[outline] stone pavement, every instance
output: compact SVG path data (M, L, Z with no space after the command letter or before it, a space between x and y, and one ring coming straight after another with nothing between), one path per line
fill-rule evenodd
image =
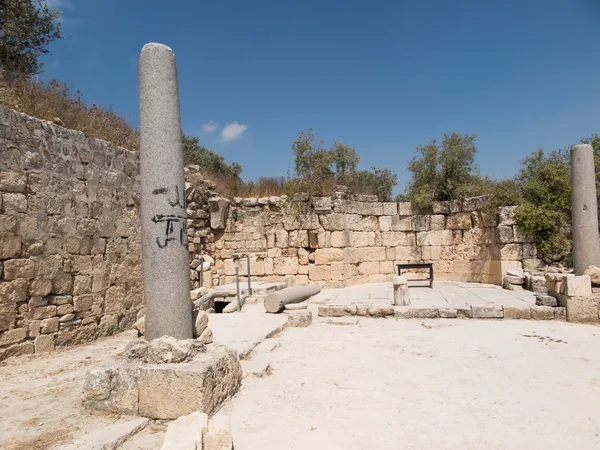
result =
M535 293L528 291L512 291L503 289L499 286L488 284L443 281L434 283L434 288L409 284L410 306L393 306L393 283L373 283L326 290L309 299L309 303L318 305L318 315L327 317L358 316L384 317L391 316L404 319L411 318L476 318L556 320L566 320L566 308L559 307L535 306Z
M467 306L531 306L535 305L534 293L529 291L511 291L503 289L499 286L489 284L437 281L432 290L428 286L409 283L409 293L412 306L416 308L459 308ZM336 289L327 289L310 299L310 303L340 305L365 304L377 306L393 305L393 288L391 283L384 283L363 284Z

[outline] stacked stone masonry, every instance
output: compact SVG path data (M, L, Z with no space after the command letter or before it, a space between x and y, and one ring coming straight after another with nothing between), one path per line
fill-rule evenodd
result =
M91 340L130 328L143 314L139 205L139 154L0 106L0 360L16 355L46 351ZM284 281L291 285L319 283L335 286L392 280L398 263L433 262L436 280L458 280L501 284L506 271L515 267L530 270L539 265L534 245L516 228L513 206L490 212L485 207L485 199L475 198L434 204L433 215L415 215L407 203L382 203L372 196L335 193L331 197L311 198L305 195L300 202L281 197L223 199L217 195L214 184L203 179L198 167L190 166L186 170L187 227L192 288L234 281L236 265L243 276L247 270L245 255L250 255L252 276L267 281Z
M495 211L487 210L485 198L471 198L460 201L435 203L432 215L414 214L409 203L379 202L372 196L361 195L351 196L338 192L331 197L305 198L301 201L292 201L285 197L253 198L234 198L232 204L227 206L227 218L222 233L216 233L213 245L216 275L222 283L234 281L236 264L242 274L247 274L246 259L237 259L244 255L251 255L251 275L271 281L286 281L291 284L323 282L330 286L342 286L360 283L390 281L397 270L396 264L405 263L432 262L436 279L501 284L504 274L511 268L534 269L540 265L534 243L515 226L514 207L503 207Z
M0 107L0 360L15 355L48 351L58 347L84 342L131 328L142 306L138 198L138 154L100 140L87 138L83 134Z

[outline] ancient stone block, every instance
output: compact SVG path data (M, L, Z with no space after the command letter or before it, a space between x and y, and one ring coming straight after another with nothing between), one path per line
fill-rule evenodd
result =
M472 228L471 213L456 213L451 215L447 217L446 227L450 230L466 230Z
M12 259L4 262L4 280L13 280L17 278L30 278L34 276L34 264L32 260L26 259Z
M522 306L503 306L504 314L504 319L531 319L531 308L526 305Z
M40 326L40 330L42 334L48 334L53 333L58 331L59 323L59 318L57 317L54 317L50 318L41 320Z
M547 306L533 306L529 309L531 309L531 319L536 320L554 320L554 308Z
M27 295L27 291L28 281L25 279L18 279L16 280L0 283L0 303L6 303L8 304L21 302L25 301Z
M273 263L273 268L274 274L279 275L293 275L297 274L298 270L298 259L293 257L283 257L281 258L274 258Z
M325 265L330 264L334 262L344 262L344 250L337 248L325 248L323 249L318 249L314 252L315 258L315 264L320 265Z
M329 281L331 278L331 267L328 265L309 265L308 276L310 280L315 281Z
M501 259L506 260L519 260L523 258L522 246L519 244L506 244L500 247L500 255Z
M169 424L160 450L182 450L187 449L191 450L202 449L204 450L209 448L205 442L204 436L208 429L208 417L205 413L195 412L188 415L181 416ZM221 447L215 447L215 449L221 449Z
M385 261L386 257L386 251L385 247L369 247L365 248L344 248L344 261L348 263L358 263L368 261Z
M430 226L431 216L427 215L416 215L412 217L412 229L415 231L426 231L430 229Z
M21 249L21 237L8 234L0 234L0 259L4 259L15 258L19 256Z
M445 228L445 216L443 215L432 215L430 221L430 226L431 230L444 230Z
M565 277L563 282L564 286L564 292L567 296L571 297L575 296L580 297L592 296L591 285L591 280L589 275L581 275L583 276Z
M505 206L498 209L499 215L499 224L508 226L511 225L515 225L516 223L515 210L518 208L515 206Z
M14 171L4 171L0 173L0 191L16 193L21 193L25 191L27 184L27 176L26 174Z
M514 240L513 232L513 228L510 226L499 226L497 227L498 233L498 239L500 243L505 244L512 243Z
M500 306L477 306L473 305L471 309L473 318L504 318L503 308Z
M75 296L74 295L73 300L74 311L78 312L83 311L88 311L92 309L94 297L90 294L87 295ZM106 312L112 312L111 310Z
M3 193L3 204L5 213L23 213L27 212L27 205L28 207L27 199L25 195L20 193Z
M42 353L46 352L53 351L55 347L54 340L54 334L47 334L45 335L40 335L35 338L34 343L35 349L35 353Z
M402 202L398 203L398 214L401 216L409 216L413 214L412 207L410 202Z
M332 212L332 203L330 197L313 197L312 199L313 209L315 213L320 214L326 214Z
M0 333L0 347L8 345L17 343L25 339L27 335L27 330L24 328L18 328L10 330Z
M375 232L359 232L353 231L355 232L349 232L349 245L352 247L364 247L373 246L375 243Z
M435 201L437 202L433 202L432 206L434 215L435 214L450 214L450 211L449 202L445 201Z

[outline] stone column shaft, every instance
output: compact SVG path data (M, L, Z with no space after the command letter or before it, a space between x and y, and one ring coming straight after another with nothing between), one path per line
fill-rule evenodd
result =
M594 158L594 152L592 146L587 144L573 146L571 150L571 190L573 253L573 260L575 275L583 275L586 269L591 265L600 266L600 246L598 228L596 185Z
M149 43L143 47L140 58L139 73L140 107L140 161L141 183L141 220L146 339L151 340L166 335L179 339L189 339L193 338L192 305L190 295L189 256L188 252L183 153L177 76L175 56L170 48L161 44Z

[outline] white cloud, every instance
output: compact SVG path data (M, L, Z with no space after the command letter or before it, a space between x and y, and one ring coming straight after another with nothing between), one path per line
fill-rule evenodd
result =
M218 124L211 120L207 123L202 125L202 132L204 135L208 135L213 133L218 128Z
M236 120L235 122L227 123L221 132L221 140L224 142L231 142L236 140L242 136L247 130L248 126L243 124L239 124Z

